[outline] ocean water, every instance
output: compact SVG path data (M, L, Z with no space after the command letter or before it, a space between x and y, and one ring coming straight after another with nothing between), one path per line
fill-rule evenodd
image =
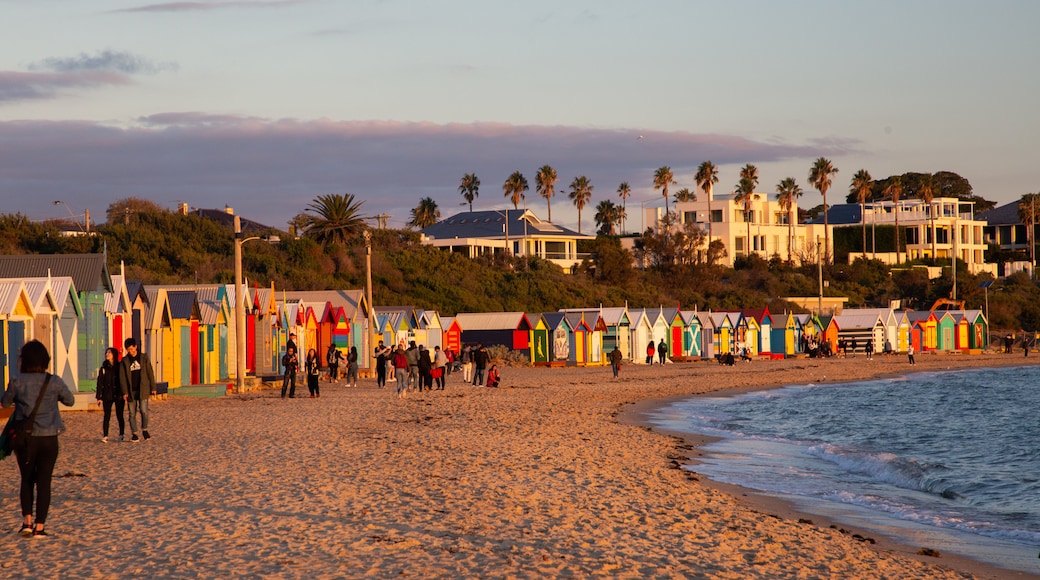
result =
M722 439L705 447L703 462L686 467L717 481L736 484L793 502L800 511L822 515L862 530L886 535L909 545L958 554L1009 569L1040 573L1040 366L913 374L905 377L840 384L795 386L722 398L699 397L671 404L651 415L651 423L675 431L712 435Z

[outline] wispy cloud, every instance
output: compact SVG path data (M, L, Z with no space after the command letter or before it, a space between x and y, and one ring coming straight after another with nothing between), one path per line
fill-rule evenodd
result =
M188 2L168 2L148 4L122 9L114 10L111 12L188 12L205 11L234 8L270 8L304 3L308 0L253 0L242 0L238 1Z
M92 54L82 53L73 57L51 57L29 64L30 70L49 70L57 72L108 71L123 73L128 75L145 74L155 74L160 72L177 70L177 65L173 63L155 63L143 57L122 51L105 50Z
M118 198L141 195L162 203L184 200L201 207L234 206L253 219L281 227L317 194L351 191L366 201L365 213L387 212L402 221L420 197L433 196L448 215L461 199L457 193L458 180L466 172L476 172L483 182L477 207L503 207L500 184L515 169L532 177L536 168L548 162L556 168L564 186L576 175L587 175L596 187L594 198L611 199L619 181L628 181L649 197L653 168L670 164L681 182L691 187L695 164L707 158L721 166L804 158L806 162L819 155L841 155L855 149L857 143L844 141L829 145L767 144L736 136L568 126L519 126L502 123L444 124L385 121L274 120L191 112L155 114L138 120L134 126L119 128L84 122L0 122L0 143L19 143L0 156L0 198L26 200L23 204L64 196L100 212ZM561 195L554 218L566 220L571 209ZM532 207L545 207L532 193ZM14 206L6 211L29 211Z
M0 71L0 103L29 100L52 99L71 89L98 88L106 86L123 85L130 83L129 77L122 73L101 71L55 72L32 72Z

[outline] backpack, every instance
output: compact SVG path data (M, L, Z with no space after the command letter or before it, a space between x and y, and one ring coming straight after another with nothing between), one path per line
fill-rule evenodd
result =
M334 365L338 363L339 353L338 349L331 348L327 353L327 364Z

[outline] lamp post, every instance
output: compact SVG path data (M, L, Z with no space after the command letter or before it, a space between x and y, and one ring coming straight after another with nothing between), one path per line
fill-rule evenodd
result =
M90 219L89 209L84 210L84 225L80 226L78 215L73 212L71 207L65 202L60 200L56 200L52 204L64 206L72 218L77 227L89 234L90 228L89 218Z
M818 316L822 316L823 285L822 264L821 243L818 235L817 237L816 243L817 251L818 277Z
M366 298L368 305L368 324L367 337L368 343L367 348L370 358L371 356L370 370L375 371L376 360L374 357L375 335L375 324L372 284L372 235L370 231L366 229L363 234L366 250Z
M261 239L257 236L244 238L242 233L240 216L234 215L235 264L235 319L236 341L236 392L240 393L244 392L246 368L246 342L245 338L246 326L244 306L244 286L242 272L242 246L246 241Z

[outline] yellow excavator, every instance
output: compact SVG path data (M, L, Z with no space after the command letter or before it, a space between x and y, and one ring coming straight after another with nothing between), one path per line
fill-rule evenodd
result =
M930 309L931 312L939 309L946 310L964 310L965 301L961 300L954 300L950 298L938 298L933 304Z

